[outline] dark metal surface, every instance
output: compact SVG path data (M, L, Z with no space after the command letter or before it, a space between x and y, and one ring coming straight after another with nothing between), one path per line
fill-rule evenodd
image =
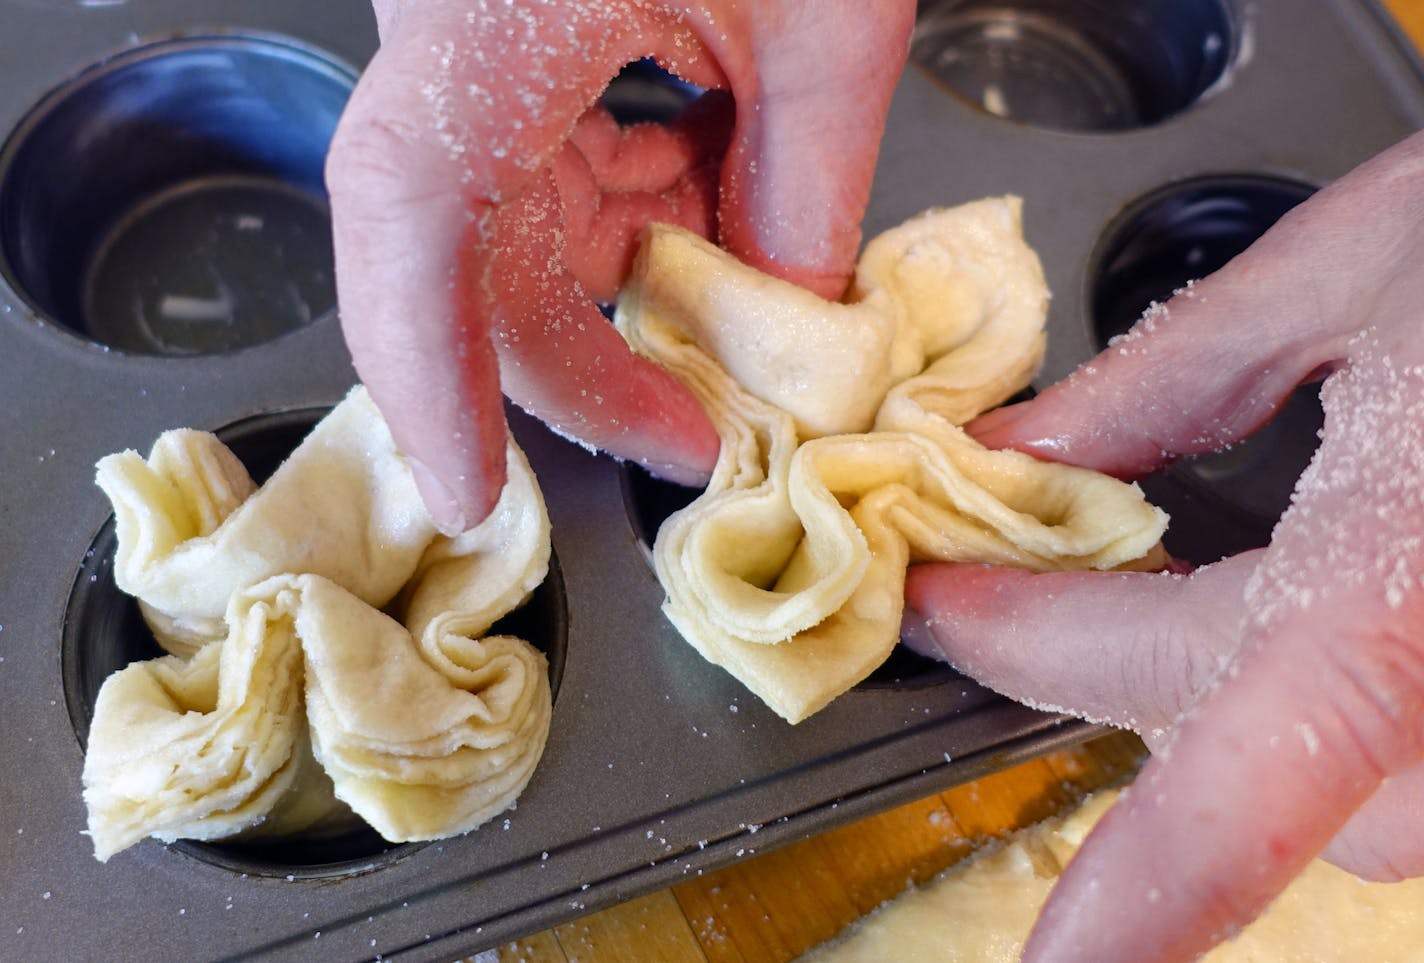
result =
M147 841L102 865L92 860L80 794L81 748L69 705L87 682L66 679L65 616L88 550L110 514L92 479L95 460L125 446L145 451L160 431L178 425L219 429L259 414L332 405L355 379L331 312L248 347L187 355L137 353L98 343L24 287L12 253L0 291L0 445L8 463L0 501L0 871L0 959L410 958L440 959L479 949L1078 740L1092 728L1027 710L950 676L860 687L798 727L789 727L674 636L658 610L662 597L627 510L619 467L562 441L521 415L512 418L549 501L565 597L567 638L547 755L515 809L467 836L414 849L376 869L332 877L237 872L178 848ZM912 64L895 98L866 227L868 236L923 209L1006 192L1024 196L1027 235L1042 257L1054 293L1048 360L1039 385L1059 379L1097 350L1102 334L1093 314L1098 272L1134 204L1173 185L1210 175L1264 176L1316 187L1424 124L1424 85L1418 64L1374 5L1340 0L1263 0L1230 6L1233 61L1205 98L1143 127L1075 133L991 116ZM284 37L357 71L375 48L370 14L358 1L166 0L108 4L0 0L0 136L10 137L45 97L100 61L157 40L216 33ZM1233 523L1210 500L1188 493L1187 524L1225 530ZM19 231L7 206L0 235Z

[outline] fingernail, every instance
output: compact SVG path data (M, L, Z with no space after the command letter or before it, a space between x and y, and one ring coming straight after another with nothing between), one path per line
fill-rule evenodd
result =
M1167 562L1161 570L1176 575L1190 575L1197 569L1197 565L1189 561L1171 556L1168 556Z
M964 426L966 431L977 440L989 447L994 447L985 440L999 433L1007 433L1022 418L1024 401L987 412L973 419Z
M451 490L423 463L412 457L407 457L418 490L437 529L444 535L452 538L462 533L467 528L464 510Z
M900 634L900 642L914 652L927 658L944 661L946 657L927 620L908 604L902 615Z
M639 458L638 464L655 477L687 488L706 489L711 476L710 472L693 469L676 463L666 462L656 462Z

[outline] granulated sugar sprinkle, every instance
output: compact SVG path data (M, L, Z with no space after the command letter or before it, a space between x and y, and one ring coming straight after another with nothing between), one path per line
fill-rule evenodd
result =
M1275 531L1272 546L1246 586L1246 598L1255 626L1266 630L1285 617L1332 604L1342 596L1380 599L1388 609L1399 609L1424 586L1424 411L1424 364L1398 364L1372 329L1354 337L1349 347L1350 364L1328 377L1321 394L1326 419L1322 444L1298 483L1291 504Z

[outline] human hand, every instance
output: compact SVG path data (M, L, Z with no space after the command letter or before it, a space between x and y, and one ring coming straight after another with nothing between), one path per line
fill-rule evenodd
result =
M1131 477L1149 473L1174 456L1209 451L1241 438L1261 424L1296 385L1326 371L1322 441L1267 549L1244 553L1190 574L1062 573L1038 575L979 567L927 566L911 571L906 598L931 629L916 645L1006 695L1139 731L1155 751L1131 790L1094 832L1053 893L1024 952L1027 960L1173 960L1193 958L1255 916L1317 853L1368 879L1395 879L1424 874L1424 507L1424 134L1417 134L1313 196L1224 269L1177 296L1073 376L1029 402L984 416L970 427L982 441Z
M850 275L889 97L906 58L915 5L908 0L849 5L832 0L783 0L779 2L614 0L492 4L468 0L375 0L382 45L357 87L332 143L327 172L343 328L357 369L411 461L424 499L444 531L458 531L484 518L503 487L504 424L501 392L564 434L682 482L704 481L717 453L717 435L692 395L665 371L631 353L593 301L611 299L630 263L639 230L651 219L667 221L713 236L744 260L828 296L839 296ZM671 129L647 125L621 130L595 102L622 66L647 55L702 87L730 90L736 101L735 123L714 96Z

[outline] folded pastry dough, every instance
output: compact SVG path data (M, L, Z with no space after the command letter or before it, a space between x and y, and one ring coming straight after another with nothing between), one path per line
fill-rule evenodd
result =
M468 831L510 805L528 782L547 738L552 700L544 656L522 639L484 635L499 618L522 603L547 574L550 524L533 473L512 439L508 450L508 481L495 510L483 524L451 540L438 534L380 415L360 388L323 420L267 483L257 490L235 457L212 435L187 430L165 433L147 460L129 451L101 460L97 480L114 504L118 535L116 575L120 587L136 595L168 656L128 666L106 679L96 702L83 774L90 835L100 861L146 836L199 839L340 827L347 806L391 841L439 838Z
M412 477L375 406L361 388L325 417L259 490L235 456L211 433L182 429L163 433L146 460L132 450L101 459L95 479L114 507L118 543L114 576L120 589L139 599L161 645L173 654L188 654L225 634L224 617L233 593L279 573L322 574L379 609L396 596L438 533L422 506Z
M846 303L833 303L749 267L691 233L663 224L649 228L614 318L626 341L679 376L703 403L722 438L719 459L705 493L663 524L654 547L655 568L667 595L664 611L683 636L709 660L724 667L789 722L800 722L869 674L889 655L898 639L905 569L910 562L936 560L1008 564L1041 571L1154 563L1167 516L1147 503L1138 488L1097 473L980 446L958 426L1027 386L1042 357L1048 292L1037 259L1022 238L1018 198L997 198L925 213L871 240L862 255Z

